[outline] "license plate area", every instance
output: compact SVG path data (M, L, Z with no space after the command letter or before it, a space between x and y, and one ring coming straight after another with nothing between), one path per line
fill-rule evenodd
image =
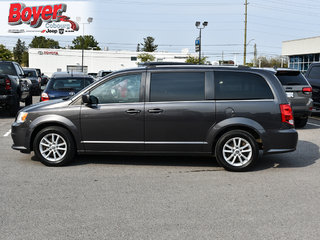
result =
M286 92L287 99L288 98L293 98L294 97L294 93L292 92Z

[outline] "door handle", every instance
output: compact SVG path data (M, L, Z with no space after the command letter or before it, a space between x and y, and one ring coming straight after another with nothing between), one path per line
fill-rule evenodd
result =
M131 114L136 114L141 112L141 110L134 109L130 109L126 111L126 113Z
M148 112L151 113L159 113L163 112L163 109L155 108L157 109L149 109Z

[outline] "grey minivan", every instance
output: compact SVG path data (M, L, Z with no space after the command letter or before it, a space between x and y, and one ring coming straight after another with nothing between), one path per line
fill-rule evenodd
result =
M102 154L194 155L215 156L218 162L227 170L238 171L249 170L257 160L260 151L265 154L295 151L298 138L294 125L292 111L280 82L271 71L242 67L218 67L195 65L171 65L167 63L151 63L147 66L115 72L100 80L95 82L69 98L39 103L21 110L12 126L13 149L26 153L34 151L37 158L47 166L61 166L72 160L75 154Z

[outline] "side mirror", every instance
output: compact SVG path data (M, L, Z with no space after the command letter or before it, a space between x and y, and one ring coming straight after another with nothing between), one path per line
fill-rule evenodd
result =
M97 103L99 102L97 97L87 94L83 94L85 95L82 95L82 99L83 103L93 105L99 104Z
M91 104L90 99L90 95L89 94L86 94L82 95L82 102L86 104Z

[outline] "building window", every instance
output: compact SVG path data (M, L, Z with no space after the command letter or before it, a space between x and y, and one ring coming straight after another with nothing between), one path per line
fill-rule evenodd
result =
M133 56L131 56L131 61L137 61L137 57Z

